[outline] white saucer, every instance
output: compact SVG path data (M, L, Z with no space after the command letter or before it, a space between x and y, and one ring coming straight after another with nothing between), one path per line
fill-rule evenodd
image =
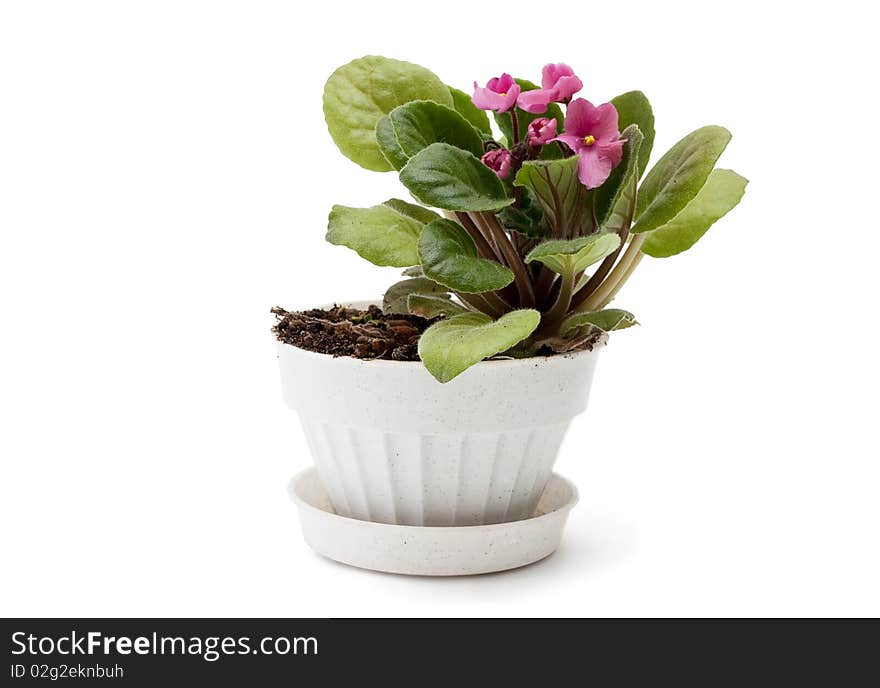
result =
M432 576L472 575L506 570L523 566L545 558L557 549L569 511L578 501L578 492L571 482L554 473L541 497L535 515L528 519L484 526L422 527L376 523L339 516L334 511L313 467L294 476L288 487L289 495L298 507L305 540L316 552L334 560L357 567L378 571L402 574Z

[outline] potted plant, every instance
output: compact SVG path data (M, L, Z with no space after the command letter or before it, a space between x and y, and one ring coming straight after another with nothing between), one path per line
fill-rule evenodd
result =
M632 313L610 305L645 255L663 259L688 249L742 198L747 181L733 171L714 168L731 135L721 126L706 126L686 135L646 173L654 139L654 115L644 94L632 90L596 107L580 95L583 83L567 64L546 64L540 85L503 74L468 94L446 85L428 69L406 62L369 55L338 68L326 83L323 109L331 136L343 154L369 171L396 172L413 200L392 199L365 209L337 205L330 212L327 241L348 247L376 265L404 268L403 279L389 288L381 304L363 302L293 313L274 308L285 399L299 413L321 480L338 514L383 523L437 526L497 523L530 517L551 474L558 448L572 418L585 409L597 356L609 333L637 323Z

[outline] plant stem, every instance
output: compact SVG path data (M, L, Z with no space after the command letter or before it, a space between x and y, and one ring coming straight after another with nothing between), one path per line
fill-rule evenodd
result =
M637 234L630 240L629 244L620 261L607 278L575 311L582 312L596 310L605 306L614 298L640 261L642 256L641 247L647 237L647 234Z
M568 271L563 274L559 292L556 300L553 306L542 319L542 328L552 332L557 328L568 311L570 304L576 277L572 271Z
M454 292L461 301L472 308L478 311L495 318L499 317L505 313L506 309L501 309L491 303L486 299L484 294L476 294L470 293Z
M447 212L447 217L460 223L465 229L474 241L481 258L499 258L491 246L467 213L459 212L451 213Z
M471 223L491 247L492 252L491 256L498 262L504 264L504 260L503 253L493 233L480 218L480 212L468 212L463 214L467 216Z
M552 288L557 276L557 274L542 264L535 286L536 297L540 306L544 306L548 301Z
M498 310L503 314L513 310L513 306L503 298L500 291L483 292L481 295L487 302Z
M533 307L536 303L534 291L523 260L512 244L507 234L494 213L486 211L473 214L477 223L484 231L488 231L503 255L506 263L514 273L516 286L519 296L521 306L528 308Z
M624 227L620 234L620 244L616 250L604 259L596 271L582 288L574 295L571 306L575 310L586 301L588 297L596 291L611 270L618 257L622 251L628 237L629 231L629 227Z
M516 111L516 106L510 110L513 141L510 146L511 148L519 142L519 130L518 119Z
M628 280L644 256L644 254L640 251L631 262L627 270L608 295L599 305L597 309L605 308L616 296L619 291Z

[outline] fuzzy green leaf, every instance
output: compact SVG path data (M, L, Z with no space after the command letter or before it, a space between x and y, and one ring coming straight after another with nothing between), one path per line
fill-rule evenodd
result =
M648 164L655 137L654 118L652 108L644 93L637 91L630 91L614 98L611 102L617 110L619 127L622 132L632 124L637 125L643 137L639 151L638 172L638 179L642 177Z
M492 132L488 116L486 112L477 108L473 103L470 95L460 90L450 86L448 87L453 100L454 109L460 114L472 125L488 138L492 138Z
M546 222L556 236L576 236L587 232L587 228L590 224L590 216L588 202L592 196L578 179L578 159L576 155L564 159L549 161L532 161L524 163L515 178L514 185L528 188L533 194L542 208Z
M440 219L425 225L418 244L420 260L425 276L453 290L466 293L478 293L500 289L514 281L514 272L494 261L479 258L475 244L464 228L455 222L445 219Z
M720 169L712 171L706 183L694 198L676 217L651 232L642 246L642 252L654 257L668 257L687 250L702 237L711 225L735 207L743 196L748 181L733 171Z
M497 217L505 228L512 229L533 238L541 238L547 236L548 232L545 222L542 208L532 192L528 188L520 187L519 202L515 205L508 206L497 213Z
M512 311L494 322L489 316L479 313L466 313L439 321L425 331L419 341L419 355L429 372L441 383L447 382L478 362L509 349L530 335L537 328L541 317L539 311L529 309Z
M380 150L375 136L378 121L397 106L415 100L430 100L452 107L453 99L448 89L439 78L427 69L411 63L378 56L367 56L355 60L337 69L329 78L324 88L323 105L325 119L331 136L343 154L364 168L375 171L390 171L392 166Z
M706 182L715 164L732 137L727 130L718 126L706 126L689 134L672 147L649 172L640 188L636 211L636 223L632 228L633 233L650 231L664 224L675 217L697 194Z
M391 208L400 214L422 223L426 224L442 217L439 214L427 208L398 199L391 198L382 204Z
M483 154L483 140L477 130L458 112L448 107L429 101L415 101L400 106L391 111L388 116L401 151L409 158L416 154L433 143L442 142L467 151L478 157Z
M565 319L560 327L560 334L563 338L584 325L592 325L606 332L627 328L638 324L632 313L621 309L606 309L604 310L580 313L576 313Z
M539 208L537 208L537 217L533 214L532 209L522 209L510 206L500 211L497 215L499 220L505 228L514 230L532 238L538 238L546 236L546 229L543 225L543 216Z
M550 240L540 244L530 251L525 260L528 264L534 261L541 262L556 273L573 275L580 272L615 251L620 246L620 236L606 233L587 236L569 240Z
M401 280L388 288L383 298L383 312L388 313L408 313L408 297L413 294L444 294L449 299L446 288L429 279L423 277Z
M389 116L386 115L377 122L375 134L378 147L382 154L394 170L399 170L405 165L409 158L402 150L396 136Z
M632 124L621 133L621 138L626 139L622 161L612 172L608 179L596 192L594 208L600 225L609 231L618 232L631 223L635 209L640 154L643 137L637 125Z
M326 239L332 244L345 246L354 250L365 259L379 266L406 267L419 263L418 242L424 222L412 216L412 212L424 212L436 217L434 213L425 209L414 210L417 206L394 199L383 204L367 208L355 208L338 205L334 206L329 217Z
M470 312L467 308L452 300L448 296L417 293L413 293L409 295L407 302L408 312L412 314L421 316L430 319L441 316L452 316Z
M503 184L494 173L476 157L470 153L445 143L434 143L413 156L400 172L401 181L416 199L424 204L452 211L478 211L497 210L511 204L514 200L508 197Z

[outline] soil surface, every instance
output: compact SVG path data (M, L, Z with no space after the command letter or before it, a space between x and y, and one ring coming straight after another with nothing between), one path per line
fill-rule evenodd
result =
M375 305L365 310L335 306L329 310L315 309L298 312L290 312L277 307L271 310L278 320L272 329L279 341L311 351L338 356L348 356L365 359L389 359L403 361L419 361L417 346L420 335L433 321L415 315L395 314L386 315Z

